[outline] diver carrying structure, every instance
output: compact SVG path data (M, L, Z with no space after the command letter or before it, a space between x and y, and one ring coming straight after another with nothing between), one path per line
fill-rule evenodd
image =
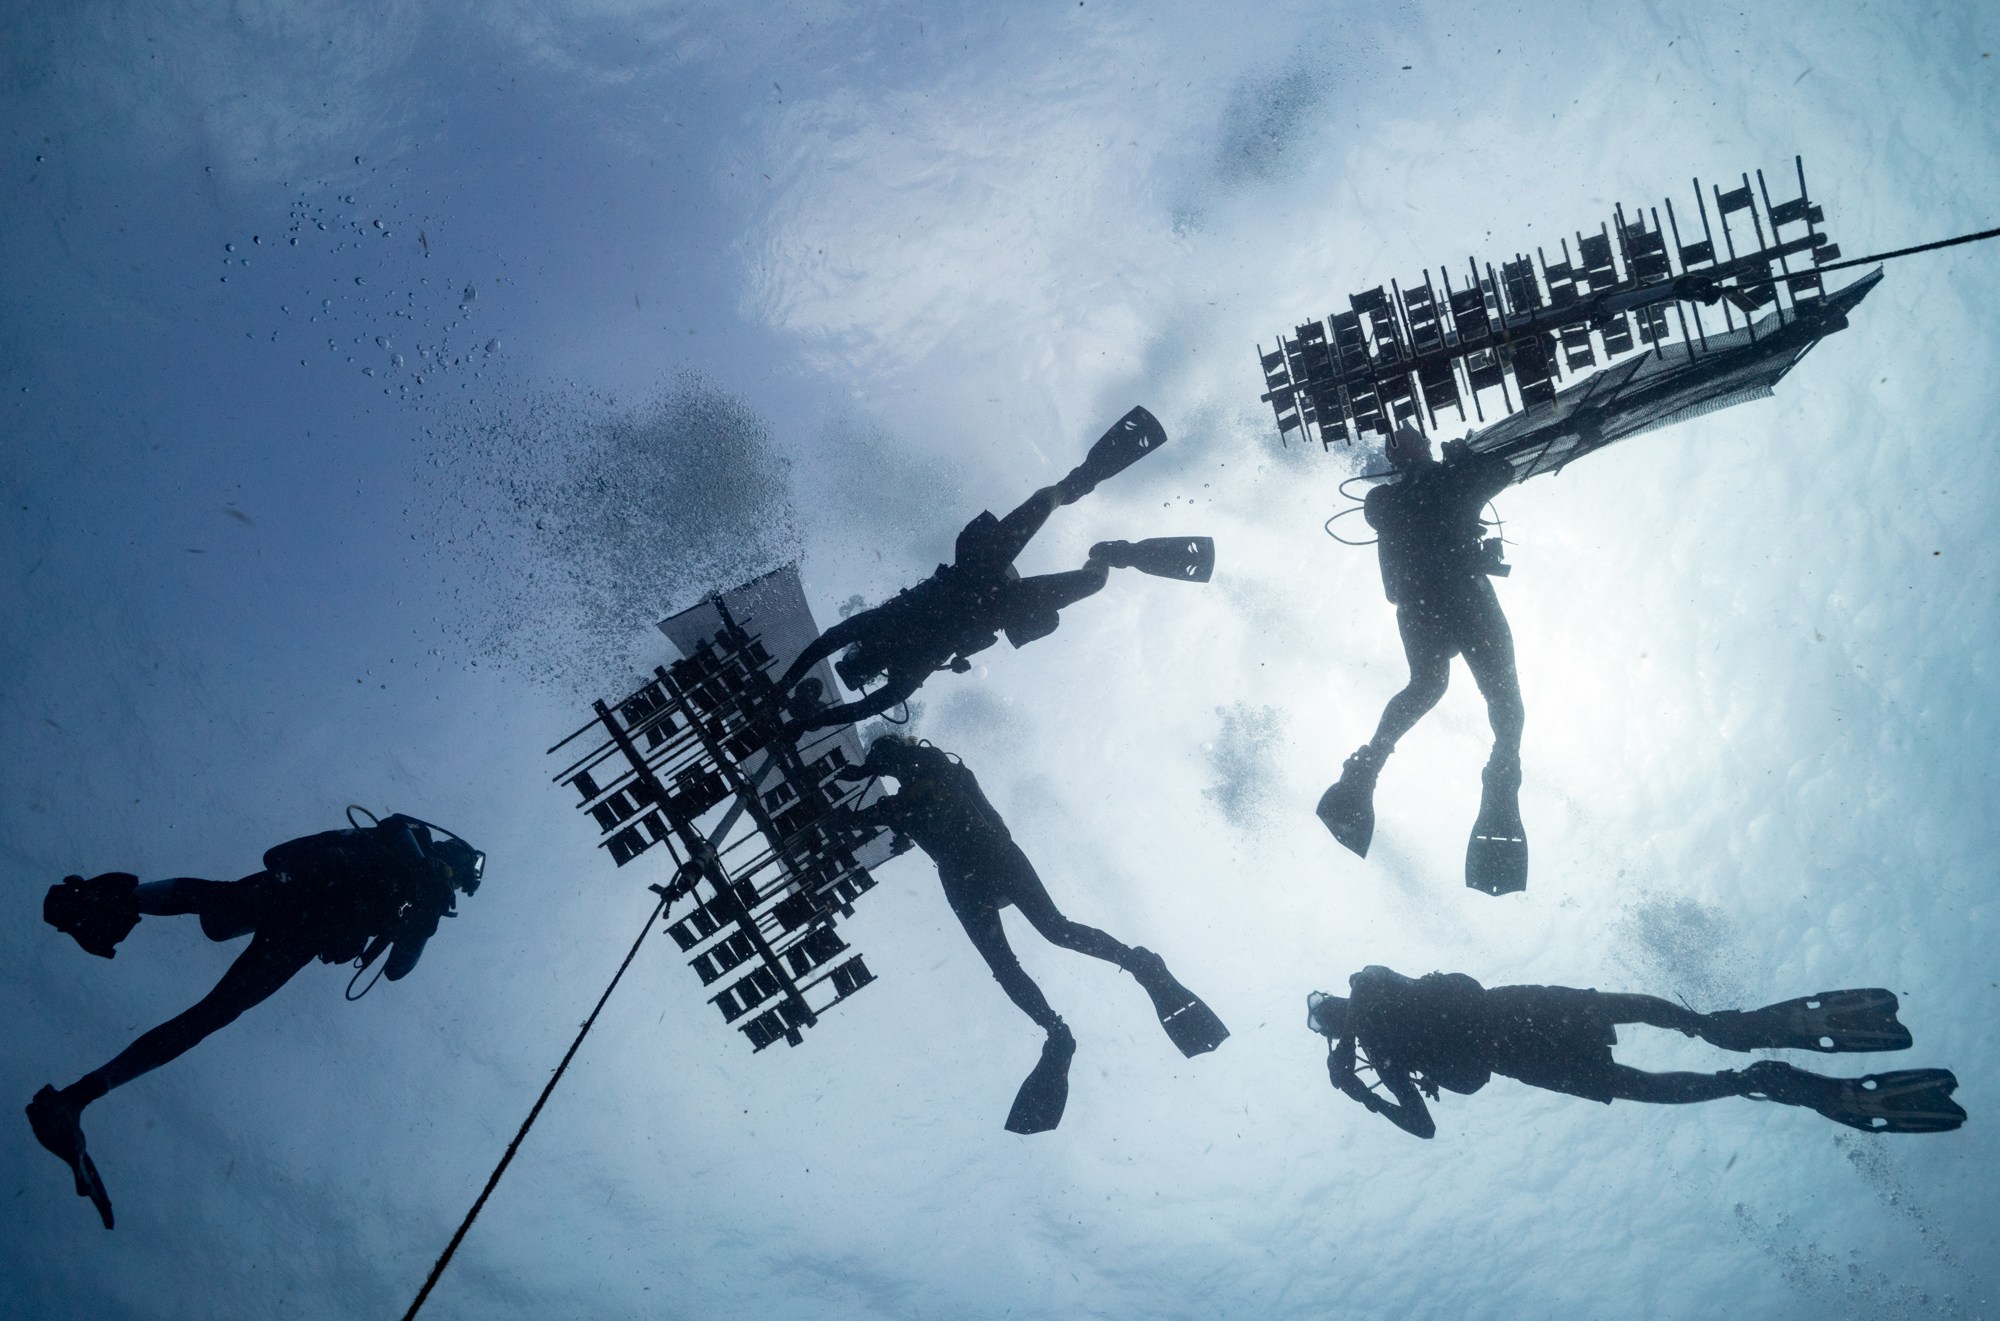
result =
M1621 205L1596 234L1561 240L1559 261L1544 249L1484 268L1470 260L1457 276L1442 266L1406 289L1395 283L1349 297L1349 310L1303 326L1260 361L1282 440L1297 432L1324 445L1384 436L1390 481L1369 492L1362 511L1377 533L1385 593L1395 606L1411 677L1318 804L1317 814L1338 842L1365 858L1373 835L1375 781L1398 741L1444 695L1453 656L1464 656L1487 702L1495 739L1464 864L1467 886L1495 895L1521 891L1527 884L1528 844L1518 805L1523 714L1510 631L1489 578L1509 573L1479 511L1500 490L1619 440L1771 393L1773 387L1821 338L1846 326L1848 313L1880 279L1880 269L1831 294L1822 278L1838 259L1795 157L1798 196L1773 205L1763 173L1726 192L1712 187L1714 218L1696 180L1695 230L1684 231L1671 201L1628 217ZM1445 445L1442 465L1429 455L1442 413L1483 426Z

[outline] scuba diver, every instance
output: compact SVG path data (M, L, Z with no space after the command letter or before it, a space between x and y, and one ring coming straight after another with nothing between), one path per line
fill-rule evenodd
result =
M78 1194L93 1201L107 1230L114 1225L111 1202L86 1147L80 1120L83 1109L113 1089L172 1060L277 991L316 956L325 963L357 962L355 978L387 954L380 976L399 981L412 970L441 919L455 915L455 892L475 893L482 877L485 855L454 834L397 813L363 828L324 832L279 844L264 854L264 869L234 882L184 877L141 883L132 873L110 872L88 879L72 874L46 892L44 919L92 954L109 959L143 915L198 915L203 933L218 943L250 934L252 939L212 990L192 1007L145 1033L112 1060L61 1090L44 1085L25 1108L37 1140L71 1167Z
M1024 970L1007 942L1000 910L1011 904L1052 944L1113 963L1132 974L1153 1003L1164 1030L1188 1058L1215 1049L1230 1033L1207 1006L1172 977L1160 956L1063 916L968 767L940 749L895 734L876 738L861 768L838 773L848 780L887 775L899 781L899 791L860 809L840 807L823 824L835 831L893 831L899 852L913 841L935 862L947 901L1007 996L1048 1034L1039 1061L1020 1088L1004 1127L1026 1135L1056 1128L1067 1100L1068 1069L1075 1047L1073 1034Z
M1129 567L1158 576L1207 582L1213 570L1213 542L1207 538L1157 538L1139 542L1106 541L1092 547L1083 568L1022 579L1012 564L1057 507L1072 504L1167 441L1162 426L1144 407L1134 407L1094 444L1083 462L1055 484L1040 489L1002 519L984 510L957 535L953 562L885 602L835 624L808 646L775 684L779 694L791 694L792 733L852 722L887 711L912 695L933 672L948 668L961 674L971 668L967 657L994 644L1002 632L1016 649L1056 631L1061 610L1103 589L1111 568ZM845 685L857 691L879 676L883 686L854 701L824 707L818 681L801 684L814 664L846 648L834 667Z
M1316 813L1338 842L1365 858L1374 826L1373 794L1380 770L1397 743L1444 695L1453 656L1463 656L1486 702L1495 742L1483 776L1482 803L1466 849L1466 884L1498 896L1526 886L1527 846L1518 808L1524 716L1510 630L1489 577L1507 575L1498 538L1485 538L1481 507L1512 481L1513 469L1503 457L1474 455L1460 442L1446 442L1442 464L1432 459L1428 437L1405 423L1389 438L1386 453L1399 478L1369 491L1363 506L1365 519L1378 533L1378 557L1386 596L1394 606L1410 674L1407 685L1389 700L1372 739L1346 758L1340 779L1323 794Z
M1771 1059L1716 1073L1642 1071L1613 1061L1617 1024L1641 1023L1676 1030L1727 1050L1802 1049L1832 1053L1902 1050L1912 1043L1908 1030L1897 1019L1898 997L1884 989L1835 990L1751 1010L1702 1013L1654 996L1535 985L1485 988L1466 974L1432 973L1414 980L1377 965L1352 975L1348 998L1314 992L1308 999L1308 1025L1329 1040L1328 1074L1336 1089L1415 1136L1430 1139L1436 1130L1422 1098L1438 1099L1439 1088L1463 1094L1475 1093L1495 1072L1535 1086L1607 1103L1615 1099L1679 1105L1735 1095L1803 1107L1865 1132L1937 1132L1959 1128L1967 1114L1949 1098L1958 1081L1947 1069L1916 1069L1852 1078L1823 1077ZM1389 1098L1358 1078L1357 1064L1374 1069Z

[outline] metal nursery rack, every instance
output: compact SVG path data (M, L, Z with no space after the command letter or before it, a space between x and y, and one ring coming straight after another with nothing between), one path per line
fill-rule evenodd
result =
M1349 297L1349 310L1303 325L1259 359L1281 436L1350 442L1407 424L1435 432L1443 411L1483 425L1496 401L1495 420L1540 412L1592 375L1637 351L1655 365L1643 374L1655 383L1676 360L1680 387L1693 375L1715 378L1755 360L1762 393L1821 337L1844 326L1844 314L1874 283L1873 275L1829 298L1819 269L1840 257L1822 228L1824 211L1807 194L1802 160L1794 158L1799 195L1773 205L1762 170L1728 191L1695 183L1695 229L1684 230L1671 200L1629 216L1621 204L1596 233L1562 239L1557 261L1542 247L1495 266L1470 260L1457 274L1442 266L1407 287L1392 282ZM1683 398L1664 412L1655 406L1646 429L1689 415ZM1550 456L1554 467L1595 445L1587 435ZM1620 386L1640 378L1639 364L1628 358ZM1719 354L1731 357L1702 373L1702 359ZM1718 383L1711 378L1697 394L1717 398Z
M875 881L855 856L867 840L838 837L822 825L829 809L862 793L832 777L850 763L832 730L796 744L778 736L779 695L767 671L773 663L762 642L748 633L716 598L722 629L615 705L594 702L595 719L549 750L553 754L594 732L602 739L553 778L578 792L581 808L598 824L601 846L620 868L661 845L677 864L670 884L651 887L662 896L667 928L705 987L730 980L708 1000L760 1050L781 1039L795 1047L819 1017L875 979L834 928ZM676 918L676 903L693 898L693 907Z

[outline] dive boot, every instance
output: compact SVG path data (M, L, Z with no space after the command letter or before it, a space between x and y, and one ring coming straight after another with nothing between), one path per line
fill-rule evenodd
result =
M80 1108L68 1102L51 1086L44 1085L24 1109L36 1138L45 1148L68 1164L73 1174L77 1195L88 1198L96 1208L107 1231L114 1226L113 1209L103 1183L85 1148L85 1140L80 1124Z
M1172 976L1160 956L1146 948L1134 946L1123 965L1135 978L1151 999L1162 1026L1175 1046L1188 1058L1211 1051L1229 1037L1229 1031L1209 1007Z
M1166 443L1167 436L1157 419L1142 406L1135 406L1095 442L1084 460L1057 484L1061 504L1071 504L1092 492L1099 483L1115 475Z
M92 954L109 959L115 957L115 948L140 921L136 898L137 878L134 874L117 872L101 874L88 880L76 875L66 876L60 885L49 887L43 904L44 920L58 930L72 936L83 949Z
M1205 536L1151 538L1135 542L1111 541L1096 543L1089 552L1088 564L1116 568L1133 568L1150 575L1190 582L1208 582L1214 571L1215 556L1213 539Z
M1372 743L1363 745L1345 760L1341 777L1322 795L1315 812L1337 842L1364 859L1371 843L1375 817L1372 799L1379 773L1388 755Z
M1904 1070L1858 1078L1831 1078L1802 1071L1780 1061L1760 1061L1741 1071L1746 1096L1814 1109L1825 1117L1861 1131L1875 1133L1947 1132L1963 1125L1967 1112L1950 1099L1958 1084L1951 1071L1939 1069Z
M1748 1011L1724 1010L1709 1014L1700 1035L1711 1044L1730 1050L1797 1049L1836 1053L1906 1050L1912 1043L1911 1033L1897 1020L1898 1000L1893 992L1880 988L1833 990Z
M1521 776L1518 761L1491 761L1482 773L1483 790L1480 810L1468 841L1465 870L1467 886L1495 896L1524 890L1527 884L1528 848L1517 802Z
M1004 1126L1008 1131L1025 1135L1054 1130L1059 1124L1065 1111L1068 1089L1068 1071L1075 1049L1074 1036L1059 1019L1049 1030L1038 1061L1020 1087Z

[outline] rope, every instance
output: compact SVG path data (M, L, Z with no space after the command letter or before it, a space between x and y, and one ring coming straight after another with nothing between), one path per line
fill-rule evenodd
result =
M1793 272L1754 280L1740 281L1724 288L1748 288L1770 285L1809 274L1821 274L1983 240L2000 236L2000 227L1924 244L1837 262Z
M483 1189L439 1258L402 1320L413 1321L484 1206L622 977L633 961L656 920L665 908L673 891L665 892L595 1006L487 1181Z

